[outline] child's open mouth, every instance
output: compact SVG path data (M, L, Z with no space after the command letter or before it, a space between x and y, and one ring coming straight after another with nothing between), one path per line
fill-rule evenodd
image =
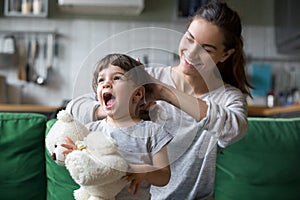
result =
M107 92L103 94L103 98L106 108L111 108L113 105L115 101L115 98L111 93Z

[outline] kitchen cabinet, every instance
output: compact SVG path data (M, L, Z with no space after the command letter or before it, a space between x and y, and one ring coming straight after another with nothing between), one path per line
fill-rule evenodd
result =
M193 16L198 9L199 8L203 5L206 4L212 0L200 0L202 1L196 0L178 0L177 3L177 14L179 18L187 18Z
M288 0L284 1L280 0L275 0L274 7L275 36L277 49L279 53L286 54L300 54L300 14L299 10L300 6L300 1L296 0Z
M4 16L9 17L47 17L48 15L48 0L5 0L4 3Z

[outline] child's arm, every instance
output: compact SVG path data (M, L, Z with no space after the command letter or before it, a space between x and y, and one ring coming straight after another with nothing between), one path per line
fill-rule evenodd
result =
M123 178L128 182L130 182L130 186L129 186L128 190L134 194L137 194L140 185L144 180L153 185L158 186L165 186L169 181L171 174L168 157L167 151L167 147L165 145L160 151L153 156L153 165L130 165L131 169L131 172L127 173L127 175Z

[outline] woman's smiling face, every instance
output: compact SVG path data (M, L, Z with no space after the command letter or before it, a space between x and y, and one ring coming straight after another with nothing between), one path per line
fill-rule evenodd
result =
M201 70L204 66L208 59L215 64L222 61L224 54L223 35L219 28L203 19L199 18L193 20L190 25L188 29L182 38L179 46L180 64L181 69L183 73L187 74L194 74L196 70Z

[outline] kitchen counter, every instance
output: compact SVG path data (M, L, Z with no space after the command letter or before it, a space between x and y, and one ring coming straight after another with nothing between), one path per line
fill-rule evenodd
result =
M40 105L20 104L0 104L0 112L32 112L45 114L49 116L54 116L60 110L66 108L63 106L44 106ZM248 116L251 117L261 117L278 116L289 113L299 113L300 115L300 106L299 104L295 104L290 106L269 108L265 106L249 106L248 109Z
M59 110L64 109L64 107L62 106L44 106L40 105L22 104L0 104L0 112L24 112L39 113L44 114L50 118L54 118Z
M299 116L300 118L300 107L299 103L294 105L281 107L277 106L272 108L269 108L265 106L249 106L248 109L248 116L253 117L289 117L287 116L295 117Z

